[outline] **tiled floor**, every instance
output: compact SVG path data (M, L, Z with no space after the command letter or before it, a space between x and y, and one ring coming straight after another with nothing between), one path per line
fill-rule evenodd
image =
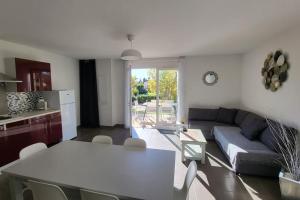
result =
M208 142L207 148L206 163L205 165L198 163L198 173L196 178L191 187L189 199L192 200L269 200L280 200L280 191L277 179L273 179L253 176L238 176L233 172L231 170L230 166L215 142ZM175 174L174 181L174 186L179 187L182 185L187 168L188 163L181 163L180 145L179 138L171 131L166 131L154 129L146 129L138 128L133 131L133 137L137 137L146 140L148 149L149 148L172 150L176 152ZM119 127L114 128L104 127L106 128L94 129L87 129L79 128L76 140L85 141L91 141L94 136L99 134L111 136L114 144L121 145L123 144L126 138L130 137L129 130ZM69 192L68 196L72 199L78 199L79 193ZM32 199L29 196L26 200Z
M280 199L280 194L278 180L274 179L251 176L238 176L233 172L231 170L230 166L215 142L209 142L207 146L206 164L204 165L198 163L198 175L191 188L190 193L190 199L195 200L208 200L212 199L221 200L257 200L261 199L266 200L273 200ZM148 129L136 128L133 133L133 137L138 137L146 140L148 148L164 149L176 151L175 177L174 184L175 187L179 187L182 185L188 163L182 164L180 156L180 145L179 138L173 132L153 129ZM100 129L79 129L79 136L76 140L91 141L92 137L98 134L102 134L112 136L114 144L122 144L127 137L129 137L129 130L121 128L102 128Z

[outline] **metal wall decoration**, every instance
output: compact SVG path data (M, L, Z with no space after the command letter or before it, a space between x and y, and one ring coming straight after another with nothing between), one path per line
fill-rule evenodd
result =
M287 55L282 52L281 50L278 50L274 53L270 53L267 57L264 63L264 67L263 67L261 72L263 77L263 82L264 84L266 89L269 89L274 92L278 90L287 79L288 77L288 72L289 66L288 59Z

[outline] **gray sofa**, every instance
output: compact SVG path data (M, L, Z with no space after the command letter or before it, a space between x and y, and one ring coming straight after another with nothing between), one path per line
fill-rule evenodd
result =
M268 126L265 119L253 113L246 111L235 109L220 108L218 109L212 109L190 108L189 113L188 122L189 128L194 128L201 129L206 139L210 140L214 139L232 166L233 170L237 173L255 175L277 177L281 169L278 159L281 159L281 155L276 152L276 144L275 139ZM273 124L278 122L272 121Z

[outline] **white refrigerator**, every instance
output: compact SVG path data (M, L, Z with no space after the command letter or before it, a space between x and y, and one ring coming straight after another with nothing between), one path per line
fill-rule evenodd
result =
M63 141L72 139L73 138L77 137L77 131L76 114L76 110L75 97L74 90L56 90L52 91L45 91L41 92L41 94L45 99L48 103L48 107L51 108L56 109L61 109L62 129L63 137Z

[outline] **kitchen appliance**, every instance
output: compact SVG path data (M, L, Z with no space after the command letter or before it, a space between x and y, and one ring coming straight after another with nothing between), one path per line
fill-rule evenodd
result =
M0 115L0 120L5 120L13 118L11 117L13 116L5 115Z
M76 114L75 97L74 90L56 90L52 91L44 91L40 92L41 96L47 99L49 109L50 108L55 109L61 109L62 127L63 137L63 141L72 139L73 138L77 137L77 129Z
M48 108L47 102L43 97L39 97L38 102L37 100L37 105L36 106L37 110L47 110Z

